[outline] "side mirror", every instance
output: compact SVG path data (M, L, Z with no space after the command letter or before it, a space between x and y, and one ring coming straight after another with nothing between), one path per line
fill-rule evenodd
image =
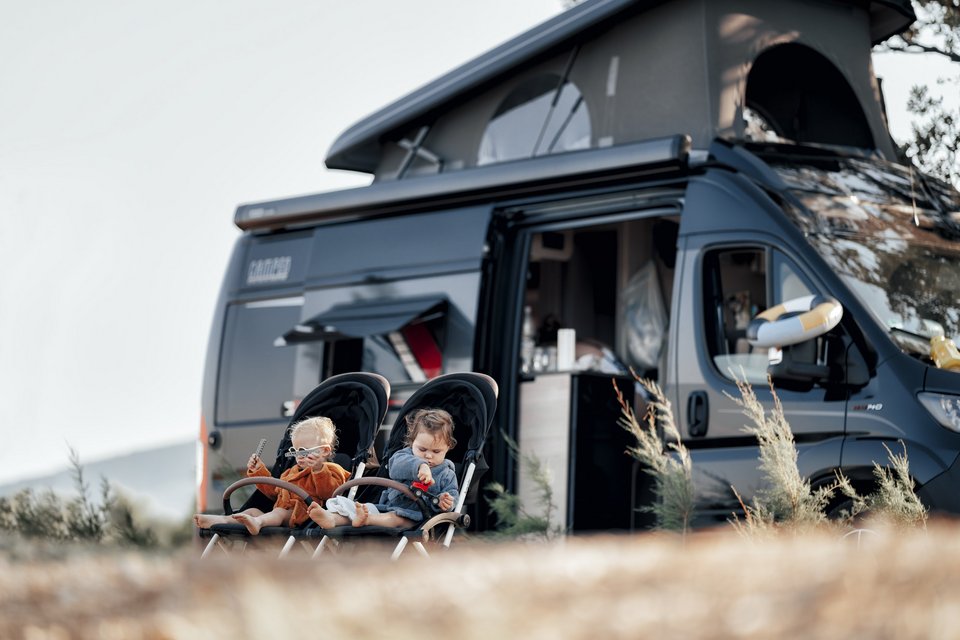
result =
M836 327L843 315L843 308L837 300L827 296L810 295L787 301L761 313L751 321L747 329L747 339L753 347L770 347L771 359L767 370L776 385L789 390L808 391L817 383L830 378L831 368L819 358L820 337Z
M824 336L784 348L779 351L779 357L771 360L768 370L776 386L797 391L807 391L817 384L826 387L860 388L868 384L871 378L870 368L860 350L849 336L843 333L832 332Z
M768 371L774 383L778 387L794 391L809 391L819 382L829 379L831 371L830 367L824 364L818 364L818 340L814 338L804 342L784 347L780 350L781 356L780 360L776 362L772 360L768 367Z

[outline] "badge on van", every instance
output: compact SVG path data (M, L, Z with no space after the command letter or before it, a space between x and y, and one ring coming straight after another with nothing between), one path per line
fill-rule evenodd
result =
M251 261L247 272L246 285L252 285L282 282L286 280L290 273L292 262L292 256L282 256L270 258L260 259Z

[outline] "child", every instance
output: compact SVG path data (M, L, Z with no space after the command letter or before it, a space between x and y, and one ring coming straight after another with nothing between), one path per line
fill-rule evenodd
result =
M333 454L336 438L334 423L327 417L313 417L300 421L291 428L291 447L286 455L295 459L295 465L284 471L280 478L305 490L314 500L321 501L331 496L336 489L348 479L349 473L337 464L328 461ZM255 508L250 508L231 516L221 515L195 514L194 519L199 528L208 528L214 524L237 522L243 524L252 535L258 535L262 526L298 526L308 519L307 508L304 500L291 491L270 485L257 485L258 489L270 498L275 498L274 508L266 514ZM271 476L270 472L255 454L248 459L247 476Z
M439 506L444 511L451 511L458 495L457 477L453 463L444 457L457 443L453 436L453 420L449 413L440 409L421 409L407 416L406 447L391 456L388 465L390 478L407 485L417 480L429 485L428 493L439 497ZM357 503L341 495L327 501L325 509L315 504L309 507L309 517L322 528L326 529L351 523L355 528L367 525L410 528L423 519L422 513L414 502L395 489L387 489L381 496L379 503Z

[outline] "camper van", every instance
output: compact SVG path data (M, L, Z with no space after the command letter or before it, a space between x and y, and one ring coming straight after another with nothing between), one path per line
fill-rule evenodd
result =
M211 511L263 436L272 452L299 400L323 379L345 371L375 371L390 380L395 407L425 381L447 372L480 371L498 380L501 400L484 457L489 469L480 484L496 481L537 509L537 483L521 460L532 455L550 472L554 524L569 531L630 530L649 526L650 477L625 451L630 444L611 380L639 413L647 402L629 370L662 385L693 463L699 524L723 521L740 510L734 488L745 501L763 489L756 439L743 430L747 420L735 402L737 377L747 378L763 403L773 403L766 376L771 375L797 443L800 471L816 486L832 481L841 469L859 490L871 490L873 465L905 447L921 498L933 509L960 513L960 375L957 361L932 357L931 339L960 341L960 194L897 159L870 60L870 46L906 29L915 18L909 1L588 0L398 100L347 129L328 151L326 166L372 174L370 186L238 206L234 222L243 231L230 258L214 317L204 379L198 467L198 506ZM482 494L472 516L480 528L493 526Z

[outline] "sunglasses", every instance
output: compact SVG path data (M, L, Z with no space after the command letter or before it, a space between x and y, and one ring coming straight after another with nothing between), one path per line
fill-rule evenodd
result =
M290 447L284 457L290 458L294 457L299 458L309 456L309 455L318 451L327 445L319 445L319 446L308 448L300 447L298 448Z

